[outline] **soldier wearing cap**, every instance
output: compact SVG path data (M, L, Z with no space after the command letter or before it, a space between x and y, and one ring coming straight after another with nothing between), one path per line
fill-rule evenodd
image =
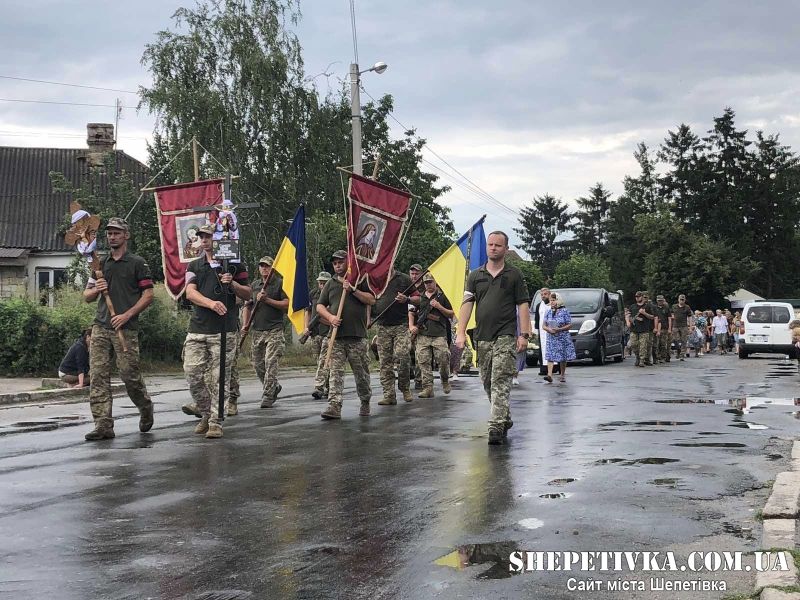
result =
M426 273L423 278L425 290L420 297L420 308L415 322L409 316L409 329L412 335L416 335L416 359L421 371L421 377L423 389L418 398L434 398L432 364L434 359L438 362L442 386L445 394L449 394L451 390L449 379L450 354L447 340L450 321L455 315L450 302L438 287L431 273Z
M672 337L673 323L673 315L670 307L663 295L657 295L657 302L653 309L656 316L655 325L655 343L654 362L658 363L663 362L670 362L670 345Z
M419 263L414 263L409 268L409 276L412 282L416 282L416 287L407 295L400 294L399 298L403 301L408 303L409 312L416 314L419 307L421 294L424 292L424 284L421 277L424 268ZM413 335L411 339L410 354L411 365L410 370L410 378L413 378L415 382L415 389L422 389L422 383L420 367L416 361L416 339Z
M311 337L313 355L317 358L318 364L315 376L312 397L319 399L327 398L329 391L329 381L328 370L326 366L326 355L328 335L331 327L319 317L317 311L317 305L320 295L326 284L331 278L331 273L322 270L317 277L317 289L313 290L310 295L311 306L306 312L306 328L303 334Z
M411 341L408 324L408 293L413 281L408 275L395 270L388 282L385 291L376 302L373 313L381 316L377 320L377 349L380 366L380 379L383 391L383 398L377 404L382 405L397 405L395 384L406 402L410 402L414 399L410 389L410 359ZM395 383L395 367L397 371L397 379Z
M688 358L688 347L689 321L693 316L693 312L690 306L686 302L686 296L681 293L678 297L678 302L672 306L673 322L673 328L676 345L676 356L680 361L684 361L684 353Z
M115 357L119 374L125 385L128 395L140 412L139 428L141 432L148 432L153 424L153 406L141 374L139 362L139 344L137 328L138 317L153 301L153 282L149 267L143 258L128 251L129 227L125 220L117 217L110 219L106 227L107 240L111 251L101 262L102 277L89 279L83 295L87 302L95 302L103 291L107 291L112 301L116 315L112 317L104 301L98 302L96 317L92 328L90 348L90 372L91 376L90 405L95 424L94 430L86 434L85 439L91 441L114 438L114 421L112 415L112 397L110 384L112 353ZM122 331L127 349L123 351L116 331Z
M343 382L345 366L349 361L356 383L356 388L360 401L360 416L369 416L371 395L367 335L368 308L375 304L375 298L364 281L356 287L351 286L346 279L347 269L347 252L340 250L333 253L332 260L335 277L328 281L321 292L317 305L317 310L321 317L338 330L333 346L330 367L329 407L320 414L323 419L340 419L343 396ZM341 319L336 316L341 302L344 297L344 302ZM323 353L327 353L327 348L323 348Z
M640 367L649 366L653 364L651 360L650 339L654 327L652 322L657 318L652 313L653 307L645 301L645 292L638 290L635 294L635 303L628 308L625 313L627 325L631 332L631 344L636 357L635 366Z
M254 310L252 321L252 358L254 369L263 386L261 408L272 408L281 389L277 377L279 362L285 351L285 318L288 310L289 300L282 288L283 279L272 267L274 260L271 256L264 256L259 261L259 273L262 279L253 281L251 286L253 299L245 303L243 321L247 324ZM242 335L247 335L247 330L242 328Z
M218 412L218 403L215 399L219 385L220 360L225 360L225 400L230 401L230 375L237 348L238 316L236 298L246 301L251 298L247 269L242 263L231 263L232 271L222 273L220 264L213 258L212 249L214 226L207 223L198 230L203 255L188 264L186 275L186 297L194 306L184 347L184 369L192 398L201 414L201 419L194 431L210 439L221 438L223 434ZM221 357L221 321L224 321L226 340L226 355Z

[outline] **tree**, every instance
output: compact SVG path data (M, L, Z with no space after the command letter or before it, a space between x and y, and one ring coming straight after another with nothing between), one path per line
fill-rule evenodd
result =
M574 215L576 221L572 226L575 237L572 243L576 251L588 254L604 254L608 233L608 214L611 204L610 199L611 193L603 187L603 184L599 182L590 188L588 197L582 197L577 200L578 210Z
M546 281L541 268L533 262L511 256L507 256L506 261L511 265L519 269L521 272L531 299L535 293L546 285Z
M568 259L559 263L556 269L553 280L555 287L562 288L598 288L613 289L610 267L602 257L594 254L575 253Z
M690 301L700 306L721 306L725 296L737 290L756 266L749 258L741 258L731 254L723 243L712 240L708 235L691 231L665 213L657 214L640 215L636 220L635 233L642 241L646 250L644 261L644 287L655 294L662 294L671 302L676 301L679 294L686 294Z
M656 210L662 207L664 202L659 192L658 179L656 173L656 163L651 156L649 148L644 142L640 142L634 152L634 157L639 165L641 171L639 176L635 178L626 176L623 182L626 194L638 207L637 212L647 212Z
M675 132L669 131L658 153L658 158L670 167L669 171L659 179L662 196L676 219L685 224L698 216L694 212L698 202L698 198L703 192L703 175L702 144L698 136L693 133L688 125L682 123Z
M558 262L567 256L566 241L557 239L569 231L569 224L572 216L565 203L551 195L546 194L534 199L530 206L521 208L519 221L522 226L513 230L520 235L523 248L535 263L539 264L547 277L552 275Z

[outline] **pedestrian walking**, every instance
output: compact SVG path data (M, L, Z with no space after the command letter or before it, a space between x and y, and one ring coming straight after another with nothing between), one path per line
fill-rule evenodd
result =
M676 358L682 361L689 356L688 348L689 326L689 321L693 314L691 307L686 302L686 296L681 293L678 297L678 302L672 306L673 322L673 333L676 344Z
M108 292L117 315L112 317L105 302L98 302L96 317L92 327L89 348L89 369L91 376L89 402L95 425L94 429L85 435L86 440L93 441L114 438L114 420L112 416L111 363L113 356L129 397L140 412L139 429L143 433L151 430L154 420L153 404L147 390L141 373L139 359L138 317L153 301L153 283L150 269L143 258L128 251L129 225L123 218L110 218L105 229L110 252L101 262L102 278L90 278L83 293L84 299L90 303L96 301L102 292ZM117 331L122 331L126 347L124 351Z
M450 355L447 341L450 319L455 316L450 302L437 286L433 275L426 273L422 279L426 289L420 297L420 306L415 324L409 318L409 330L411 335L416 338L416 362L420 366L423 388L418 398L434 398L432 364L435 359L439 369L442 387L445 394L449 394L451 390L449 379Z
M513 424L510 416L509 399L513 377L516 372L515 354L526 349L531 329L529 310L529 294L521 273L517 268L506 263L505 258L508 248L508 237L504 232L494 231L487 238L487 263L469 274L462 304L459 312L456 344L462 349L466 343L466 328L473 310L476 310L476 327L474 331L478 362L482 383L490 401L491 413L488 425L488 444L493 445L501 444ZM520 336L516 336L517 310L520 314Z
M690 336L689 347L695 351L695 358L703 356L703 349L705 346L705 340L706 320L701 311L696 310L692 321L692 332Z
M718 349L720 354L723 355L727 354L727 337L729 329L729 323L727 318L723 315L722 310L718 309L716 311L716 315L713 319L712 323Z
M263 256L258 265L260 278L253 281L251 285L251 300L245 303L243 319L245 324L249 323L252 330L251 341L251 354L254 370L262 385L261 408L272 408L282 388L278 380L279 363L285 351L285 324L289 301L283 289L283 278L277 272L273 272L274 259L270 256ZM246 337L248 331L243 328L241 334Z
M322 419L335 420L340 419L343 400L344 372L346 364L350 364L356 384L356 390L360 400L359 416L368 417L370 413L371 387L370 383L367 332L368 307L375 305L375 297L370 291L365 281L354 288L346 279L347 269L347 252L342 249L333 253L332 260L335 277L328 281L322 291L317 306L317 310L321 317L338 330L331 350L329 404L321 414ZM336 316L341 302L344 302L341 318ZM323 352L328 353L326 347Z
M546 362L546 352L547 336L544 327L545 317L550 307L551 290L546 287L540 290L540 301L535 304L534 309L534 321L533 326L539 341L540 350L539 373L542 377L548 374Z
M556 293L551 293L550 307L545 317L544 327L547 338L546 346L548 350L546 354L548 373L545 379L548 383L552 383L553 368L557 362L560 367L560 382L566 382L565 375L568 361L576 359L576 351L569 332L572 320L570 312L564 307L563 299Z
M322 320L317 311L317 305L321 292L325 285L331 278L331 273L322 270L317 277L317 288L310 293L310 307L306 312L306 328L303 335L311 338L312 355L317 358L317 368L315 374L312 397L318 400L328 397L329 389L329 371L326 364L328 335L330 331L330 326Z
M650 339L654 326L655 315L649 312L653 310L651 306L645 303L644 296L644 292L638 290L635 295L635 304L631 305L626 311L626 322L631 331L631 342L636 359L635 366L640 367L649 366L653 365L650 359Z
M384 292L375 304L373 314L380 315L377 321L377 345L380 379L383 395L378 405L397 405L396 389L399 389L405 402L410 402L414 399L410 389L410 376L411 362L410 358L411 340L408 323L409 315L407 293L412 284L411 278L404 273L395 270L388 282Z
M655 328L656 346L655 357L658 362L670 362L671 355L670 344L672 339L673 321L674 317L671 309L664 296L658 294L655 309L655 314L657 318L655 322Z
M741 334L740 332L742 325L741 312L737 311L734 315L731 326L732 331L735 344L734 347L734 351L737 355L739 351L740 336Z
M251 297L251 289L248 283L248 274L243 262L230 263L230 271L223 273L220 264L213 258L212 249L214 226L209 224L199 227L198 234L202 255L188 264L186 276L186 298L194 305L184 346L184 369L193 403L201 413L201 420L194 429L195 433L202 435L209 439L221 438L223 433L218 411L218 402L214 400L219 389L220 361L225 360L225 404L229 403L231 366L235 358L238 339L238 315L236 297L247 302ZM226 354L221 356L222 328L223 321L226 339ZM183 407L184 412L188 412L191 404Z

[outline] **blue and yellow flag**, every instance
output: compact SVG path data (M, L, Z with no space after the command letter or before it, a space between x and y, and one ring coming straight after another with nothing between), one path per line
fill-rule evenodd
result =
M450 301L457 314L463 298L467 273L481 266L487 262L486 243L483 225L484 217L477 222L435 261L429 268L438 286ZM467 329L475 328L475 312L474 310Z
M305 214L304 206L302 204L298 209L286 236L283 240L274 261L273 267L283 278L282 288L289 300L288 317L297 333L301 334L305 327L304 312L310 305L310 301L306 263Z

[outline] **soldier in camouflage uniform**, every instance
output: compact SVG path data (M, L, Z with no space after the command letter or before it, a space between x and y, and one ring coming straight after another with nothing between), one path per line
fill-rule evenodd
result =
M306 312L306 328L303 335L310 336L312 345L312 353L317 359L317 368L314 381L314 389L312 393L312 397L319 400L328 397L329 389L329 378L328 370L325 364L327 355L328 337L330 327L320 319L316 309L320 294L325 285L331 278L330 272L322 271L317 278L317 289L312 291L310 295L311 306Z
M113 354L128 395L140 412L139 428L141 432L148 432L153 426L153 406L141 374L139 364L138 315L153 302L153 283L149 267L142 257L128 252L127 244L130 234L127 222L120 218L111 218L105 228L111 253L101 261L102 278L90 278L83 293L86 302L95 302L103 291L107 291L117 314L111 318L105 300L98 302L97 312L91 335L90 350L90 369L91 383L89 399L91 411L94 418L95 428L84 436L86 440L91 441L114 438L114 421L112 415L112 396L110 384ZM128 351L123 351L117 332L122 331Z
M213 225L203 225L198 232L203 255L189 263L186 275L186 297L194 306L184 347L184 369L192 399L201 413L201 419L194 431L210 439L221 438L223 433L219 418L217 396L219 385L220 360L226 360L224 394L229 401L231 368L237 351L238 312L236 305L236 298L247 301L251 296L246 267L241 263L231 263L233 272L221 273L221 267L212 257L212 237L214 230ZM223 320L225 324L226 346L225 356L221 357L221 329ZM187 412L188 405L182 408Z
M333 346L330 367L330 376L329 407L320 414L323 419L340 419L343 396L343 384L345 365L349 361L356 383L356 388L360 401L360 416L369 417L371 394L367 334L368 307L375 304L375 297L363 281L356 289L344 279L347 268L347 252L340 250L333 254L332 263L336 277L332 278L322 290L317 306L317 310L321 317L338 329ZM341 318L336 316L341 300L345 298Z
M377 348L380 366L380 379L383 391L383 397L377 404L382 405L395 405L397 402L395 386L400 390L406 403L414 400L410 390L410 358L411 340L408 324L408 297L404 295L412 285L411 277L395 270L383 294L376 302L373 313L381 316L377 321ZM397 370L397 378L395 378L395 366Z
M670 362L671 354L670 347L672 338L673 322L673 317L671 309L663 295L658 295L656 304L654 308L656 317L655 326L656 347L655 354L655 359L659 362Z
M650 366L653 364L651 360L651 348L650 341L654 325L655 315L649 312L653 310L651 306L644 301L644 292L637 291L635 295L636 303L632 305L627 309L625 314L627 324L631 332L631 344L636 357L635 366L639 367Z
M414 313L419 309L420 297L425 288L421 278L423 270L421 264L415 263L410 266L409 271L409 276L412 282L417 282L416 286L408 295L402 294L398 295L399 301L408 303L409 312ZM422 382L420 366L416 361L416 341L412 338L410 342L410 378L415 380L415 389L422 390Z
M281 389L277 379L279 361L285 350L285 316L288 310L289 300L282 288L283 278L276 272L272 273L273 257L265 256L260 259L258 268L262 279L252 282L252 295L255 299L245 304L243 319L247 324L251 311L255 311L252 321L252 358L254 369L263 386L261 408L272 408ZM241 334L246 335L244 328Z
M455 314L447 297L439 290L434 278L430 273L426 273L423 278L425 290L420 297L420 307L415 324L409 319L409 327L412 335L416 336L416 348L417 362L420 366L423 389L419 396L421 398L434 398L433 385L432 360L436 360L439 366L441 381L444 393L449 394L451 390L451 385L449 379L450 371L450 354L447 339L450 326L450 320Z
M462 349L466 344L466 329L474 306L476 313L476 325L474 336L477 346L478 364L483 385L491 403L491 415L488 425L490 445L502 444L513 423L510 417L509 399L513 377L517 374L517 352L525 352L531 331L529 304L530 297L521 272L516 268L506 263L505 256L508 251L508 235L497 230L487 236L487 264L471 272L466 283L463 301L459 312L456 345ZM518 310L520 335L516 336Z

